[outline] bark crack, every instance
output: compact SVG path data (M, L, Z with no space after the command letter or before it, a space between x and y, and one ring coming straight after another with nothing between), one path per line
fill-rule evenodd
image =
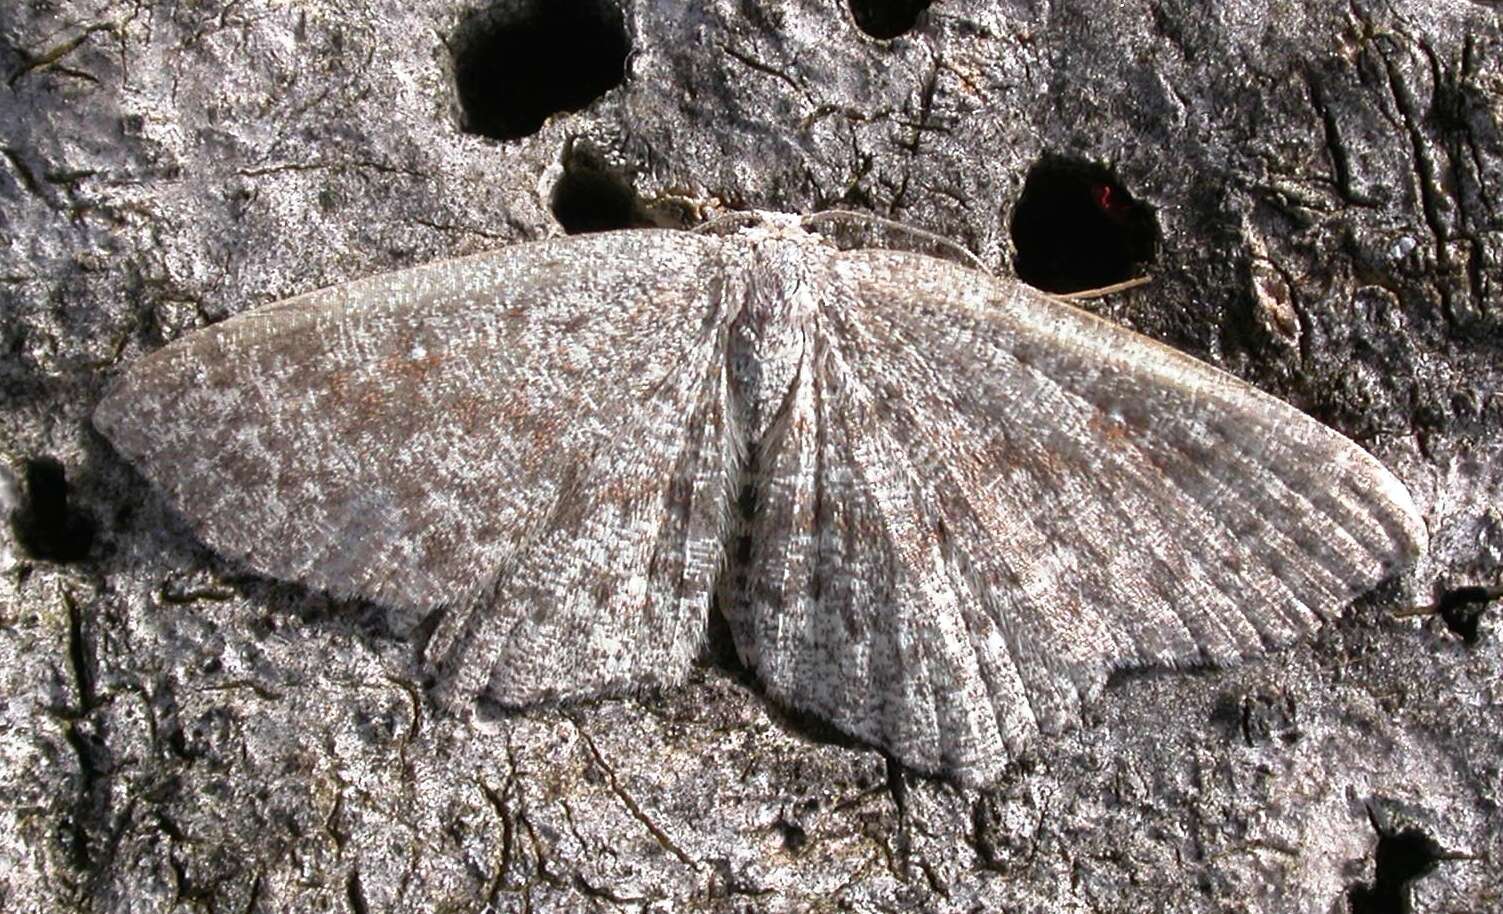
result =
M651 818L620 783L615 770L607 761L592 738L578 719L571 717L571 722L585 744L595 762L603 772L612 791L620 800L631 816L641 823L662 847L671 853L687 866L697 868L697 863L690 855L675 843L669 834Z

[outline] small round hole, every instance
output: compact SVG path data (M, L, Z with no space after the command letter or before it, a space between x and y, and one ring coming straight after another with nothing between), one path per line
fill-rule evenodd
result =
M551 212L568 235L627 228L643 223L638 199L631 185L605 170L587 165L566 165L564 173L554 187L551 196Z
M1048 292L1065 293L1098 288L1136 277L1153 260L1156 244L1156 230L1151 210L1134 200L1127 190L1104 168L1081 162L1046 160L1031 168L1013 215L1011 230L1016 255L1014 266L1018 278Z
M1492 600L1503 599L1503 591L1479 586L1464 586L1443 591L1437 602L1437 611L1447 628L1470 646L1479 642L1481 618Z
M913 29L919 16L931 5L932 0L851 0L850 7L852 16L856 24L863 32L877 39L889 39L897 37Z
M460 25L453 42L455 79L465 131L500 140L518 139L536 132L551 114L581 109L623 81L629 42L619 7L606 0L563 3L556 0L502 0L474 13Z
M1348 908L1352 914L1407 914L1413 910L1411 892L1413 883L1434 870L1439 862L1445 859L1444 850L1424 832L1414 828L1408 828L1393 834L1380 833L1375 855L1374 877L1371 883L1363 883L1350 887L1347 894Z

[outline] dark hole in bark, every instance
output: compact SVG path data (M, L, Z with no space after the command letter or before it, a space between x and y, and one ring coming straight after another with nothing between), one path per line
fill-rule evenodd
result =
M352 870L346 880L346 897L353 914L368 914L370 910L358 872Z
M850 7L853 18L859 28L868 35L880 39L891 39L910 31L915 25L918 18L931 4L932 0L851 0Z
M564 173L553 189L550 207L555 218L568 234L577 234L626 228L641 224L643 220L635 191L627 182L605 170L587 165L566 165Z
M1462 639L1465 644L1472 645L1478 642L1480 621L1488 603L1503 596L1503 590L1497 591L1482 586L1464 586L1443 591L1437 602L1437 611L1450 631Z
M1390 834L1381 833L1376 850L1373 882L1350 887L1347 894L1350 914L1411 914L1410 886L1413 881L1431 872L1443 857L1443 850L1419 829L1409 828Z
M1098 288L1138 276L1154 257L1157 233L1152 211L1134 199L1115 177L1102 167L1075 161L1043 160L1031 169L1013 214L1011 230L1016 256L1014 267L1018 278L1047 292L1065 293Z
M87 556L93 544L96 528L94 520L86 514L69 507L69 487L63 465L53 457L30 459L25 466L25 487L23 503L12 513L11 522L17 541L30 557L40 560L64 563L80 561Z
M784 820L779 823L785 849L792 853L796 853L806 847L809 839L806 829L800 824Z
M623 81L629 42L619 7L607 0L564 2L557 0L510 0L493 4L472 14L459 28L452 42L455 80L465 131L501 140L517 139L536 132L551 114L581 109Z

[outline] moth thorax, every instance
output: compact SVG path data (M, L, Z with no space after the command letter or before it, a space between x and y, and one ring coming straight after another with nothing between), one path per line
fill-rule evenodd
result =
M731 331L730 368L734 395L743 413L742 418L754 441L760 440L775 420L800 376L800 366L806 359L815 308L815 284L803 282L807 266L794 258L807 256L807 245L783 242L759 245L756 265L747 275L744 303Z

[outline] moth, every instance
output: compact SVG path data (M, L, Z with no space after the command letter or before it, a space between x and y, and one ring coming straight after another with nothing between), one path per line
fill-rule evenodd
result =
M1229 374L1010 279L989 275L953 245L916 230L846 212L798 216L751 212L694 231L630 230L542 241L335 286L241 314L183 337L126 369L96 409L94 424L180 510L206 544L261 574L407 611L442 613L424 650L445 701L458 707L480 695L512 707L681 683L700 649L714 608L725 616L739 653L775 701L822 718L913 768L977 785L995 780L1037 734L1067 727L1117 668L1230 663L1293 640L1426 550L1426 529L1404 485L1357 444Z

